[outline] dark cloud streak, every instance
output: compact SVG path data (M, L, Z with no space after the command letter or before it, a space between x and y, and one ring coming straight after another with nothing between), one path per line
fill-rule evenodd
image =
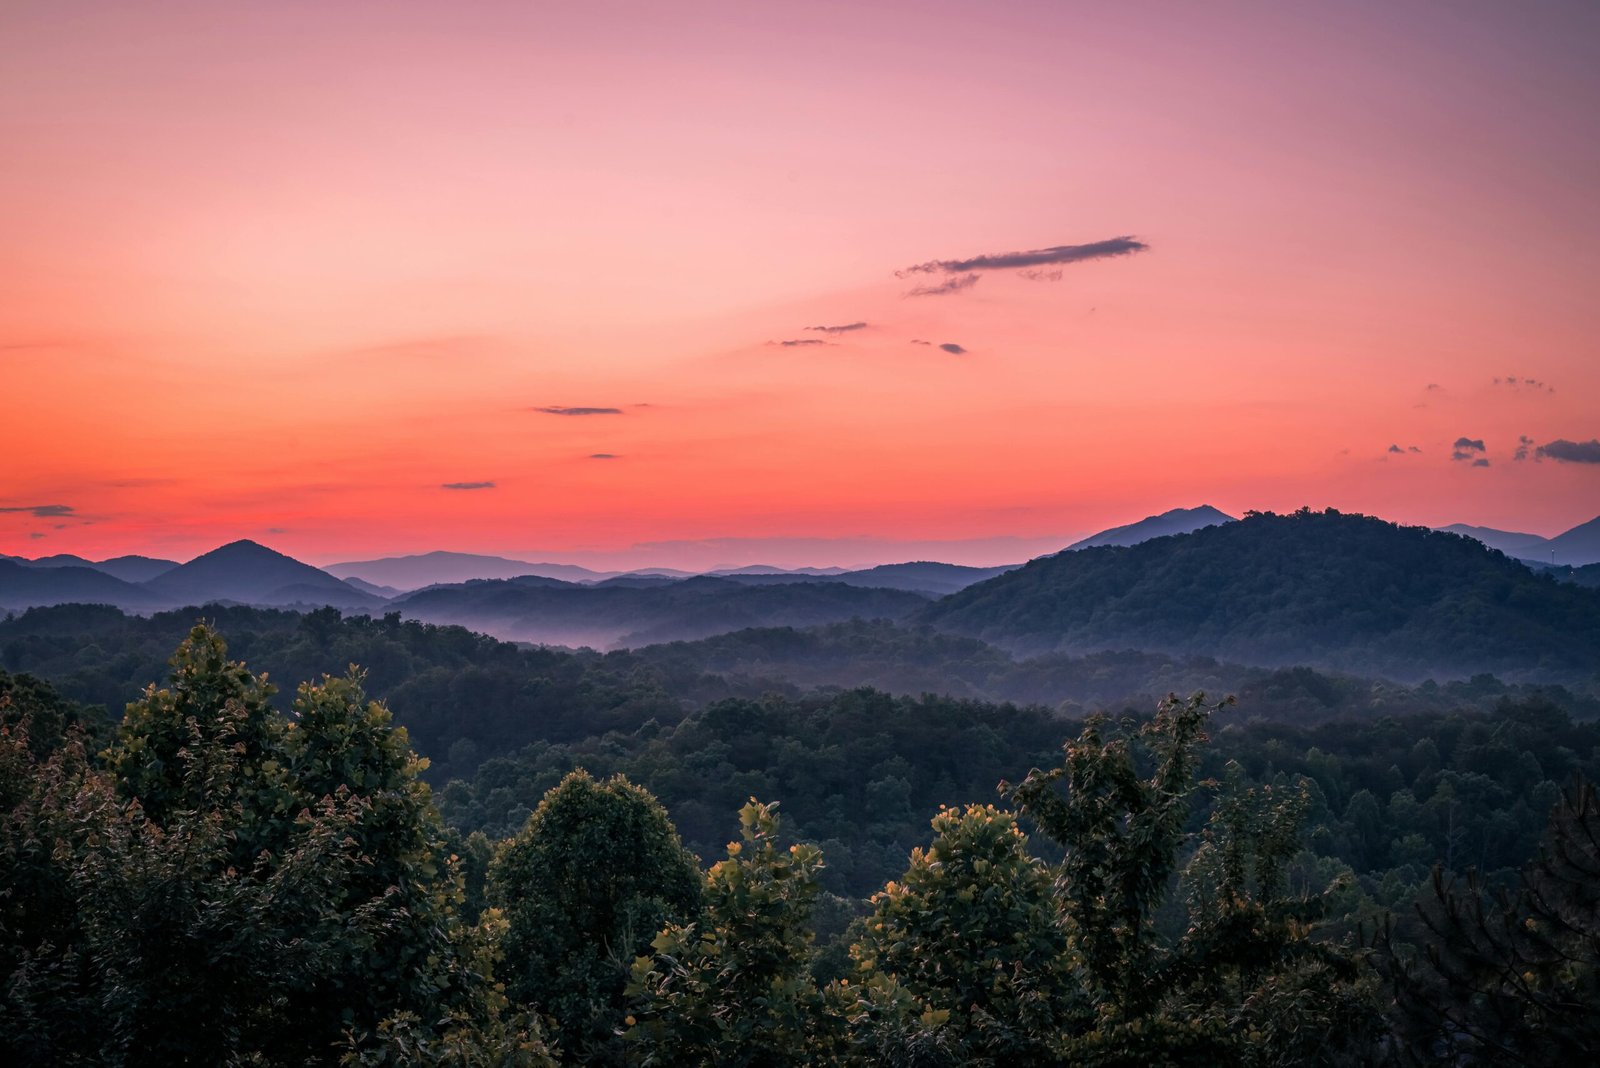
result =
M1600 439L1594 439L1584 442L1557 439L1537 448L1535 455L1539 458L1547 458L1564 463L1600 464Z
M623 414L620 408L613 407L580 407L546 406L533 408L532 410L539 413L563 416L590 416Z

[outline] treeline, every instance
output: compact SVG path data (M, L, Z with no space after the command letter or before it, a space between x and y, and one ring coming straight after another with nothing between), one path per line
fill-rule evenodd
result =
M453 627L402 621L398 615L341 617L335 609L296 612L218 605L140 617L102 606L71 605L33 610L0 622L0 669L47 677L73 700L102 707L113 721L149 680L160 675L169 652L200 618L227 632L234 651L274 679L303 679L363 665L368 691L388 705L420 751L431 759L430 782L471 775L482 760L538 742L575 743L613 731L630 734L650 721L669 726L693 710L726 698L800 697L816 687L873 688L904 694L938 693L985 701L1043 705L1072 718L1101 707L1146 709L1165 692L1236 693L1253 716L1298 721L1492 708L1500 698L1545 694L1577 716L1600 716L1600 698L1563 689L1505 685L1492 677L1408 686L1299 668L1250 668L1202 658L1125 651L1073 656L1056 654L1021 660L980 641L881 622L851 622L810 629L752 629L705 640L609 653L517 646Z
M1371 517L1302 509L1294 514L1250 513L1242 520L1125 547L1104 547L1054 554L941 599L911 617L945 631L966 634L1027 654L1133 648L1179 655L1197 653L1254 664L1297 664L1408 680L1491 671L1516 680L1559 679L1592 688L1597 680L1596 648L1600 648L1600 593L1538 572L1469 537L1417 527L1403 527Z
M816 941L828 850L789 839L775 805L748 799L738 808L738 835L703 872L657 799L622 776L563 775L507 841L452 834L437 816L406 736L350 675L299 687L288 715L212 631L197 627L177 650L166 686L149 688L98 750L79 710L31 680L0 683L0 1059L23 1065L313 1064L1094 1065L1576 1063L1596 1040L1600 813L1586 788L1560 797L1540 857L1496 900L1442 878L1427 891L1411 948L1389 927L1367 942L1330 929L1344 886L1297 887L1295 865L1324 786L1287 771L1274 737L1260 743L1261 779L1233 761L1211 782L1211 706L1172 699L1137 724L1090 717L1056 756L999 789L1003 803L945 807L827 955ZM1520 709L1480 737L1465 723L1450 746L1462 756L1550 738L1550 760L1589 739L1551 709ZM1414 781L1436 773L1418 753ZM1365 771L1329 780L1353 788Z
M470 778L450 782L440 794L440 808L451 825L499 837L515 833L546 791L579 766L599 775L621 774L651 790L668 808L691 850L708 858L720 851L726 813L750 796L782 798L791 833L822 845L830 860L823 882L831 892L862 897L894 874L939 804L990 800L995 782L1021 768L1046 764L1061 735L1080 725L1040 709L932 697L908 698L861 689L844 693L718 702L670 727L651 723L632 733L611 732L574 743L535 743L515 755L490 759ZM1203 758L1203 774L1219 778L1233 762L1254 782L1297 780L1308 784L1308 852L1295 860L1303 885L1327 886L1343 871L1355 876L1345 908L1353 914L1402 903L1416 894L1436 860L1455 872L1471 867L1502 883L1523 863L1562 787L1576 775L1600 780L1600 723L1574 722L1562 707L1538 696L1503 700L1489 712L1429 713L1303 726L1221 713L1216 745Z

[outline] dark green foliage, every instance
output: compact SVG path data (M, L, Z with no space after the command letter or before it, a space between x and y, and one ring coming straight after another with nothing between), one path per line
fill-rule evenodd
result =
M752 800L740 810L741 840L729 843L726 858L714 865L706 876L704 908L698 921L667 924L633 966L629 990L635 1013L626 1018L630 1062L645 1065L798 1066L822 1063L837 1052L843 1036L842 1022L825 1010L823 993L808 972L813 936L810 917L820 892L821 851L810 845L779 846L776 807Z
M852 953L857 966L855 1001L844 1008L853 1021L853 1041L876 1061L889 1064L1044 1065L1059 1063L1067 1023L1087 1009L1074 974L1075 954L1052 892L1050 869L1031 854L1013 816L989 804L942 811L933 821L934 839L928 847L913 849L906 873L875 895Z
M1515 890L1485 890L1476 878L1450 879L1436 868L1430 890L1416 906L1424 928L1419 952L1396 944L1392 930L1379 942L1393 993L1398 1060L1415 1065L1481 1064L1531 1066L1587 1063L1600 1047L1600 803L1592 786L1582 782L1564 795L1552 812L1540 854L1522 870Z
M822 876L826 888L862 897L902 870L910 847L921 838L928 817L946 799L970 800L992 796L994 784L1007 773L1047 758L1063 731L1062 721L1044 711L928 697L911 700L869 690L796 700L724 701L665 729L651 724L629 735L606 735L575 746L534 745L514 758L489 760L472 781L452 783L441 795L441 805L454 825L499 836L514 832L543 795L576 765L600 774L624 773L662 799L691 849L702 856L717 855L725 838L727 815L751 796L783 796L786 827L796 838L820 844L830 861Z
M1021 783L1001 790L1064 851L1055 880L1056 894L1074 951L1084 1008L1065 1042L1067 1060L1096 1065L1244 1063L1254 1065L1322 1064L1359 1045L1376 1013L1351 955L1309 938L1316 902L1291 903L1282 898L1284 865L1298 847L1305 795L1241 792L1238 785L1215 806L1201 843L1185 870L1182 936L1165 937L1157 922L1189 838L1184 831L1198 799L1196 777L1210 709L1198 694L1187 702L1169 698L1137 732L1106 735L1107 723L1093 719L1065 749L1064 763L1049 771L1032 770Z
M1292 515L1258 514L1183 536L1157 538L1135 546L1097 548L1048 556L943 599L914 617L933 626L1032 653L1133 648L1177 654L1197 653L1257 664L1308 664L1408 678L1490 671L1513 677L1594 681L1600 637L1600 592L1557 582L1470 538L1419 528L1404 528L1369 517L1303 510Z
M667 923L693 921L701 903L701 876L694 856L684 849L662 806L648 793L619 776L598 782L581 770L567 775L540 803L523 828L494 861L489 872L489 899L504 912L508 926L504 938L506 991L513 1001L547 1013L554 1021L553 1038L565 1056L583 1063L620 1063L626 984L634 959L649 947L654 936Z
M443 850L443 834L403 732L390 729L386 710L366 701L355 676L300 688L293 721L269 707L270 687L228 656L217 635L197 627L173 655L171 683L132 706L102 771L90 762L80 734L71 733L43 762L32 755L25 722L0 734L0 765L24 787L7 796L0 849L7 891L0 951L6 995L0 1039L16 1062L130 1065L327 1063L344 1051L360 1058L401 1029L418 1042L473 1042L481 1058L539 1053L533 1022L509 1018L492 980L493 944L458 920L461 878Z

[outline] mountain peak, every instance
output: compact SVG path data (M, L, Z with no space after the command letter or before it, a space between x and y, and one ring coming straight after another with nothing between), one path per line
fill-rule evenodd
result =
M1153 538L1177 534L1186 534L1207 527L1235 521L1235 518L1208 504L1190 508L1175 508L1133 523L1108 529L1068 546L1067 551L1106 546L1131 546Z

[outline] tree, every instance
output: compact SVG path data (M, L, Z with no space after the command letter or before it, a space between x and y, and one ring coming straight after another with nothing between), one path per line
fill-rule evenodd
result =
M493 982L493 926L471 931L456 916L462 879L442 850L443 833L417 772L421 765L380 705L366 703L356 675L300 688L293 722L270 707L266 683L232 661L216 633L198 626L173 656L171 685L132 705L102 771L90 764L77 737L44 762L22 767L29 788L7 798L4 862L15 870L6 935L9 972L6 1039L29 1059L137 1065L327 1062L342 1051L363 1058L402 1029L417 1042L469 1044L488 1060L539 1050L537 1028L508 1014ZM0 759L21 763L27 739L9 734Z
M549 1015L554 1021L552 1036L566 1058L586 1063L619 1063L622 1053L619 1034L626 1008L625 990L633 961L666 924L694 921L701 901L701 875L694 856L684 849L664 809L648 792L618 776L599 783L580 769L569 774L545 796L520 833L506 845L490 868L489 901L504 911L508 924L504 939L507 993L514 1001Z
M1272 791L1231 793L1217 806L1187 871L1184 936L1165 937L1157 920L1172 891L1197 794L1196 771L1208 716L1216 709L1197 694L1189 700L1165 699L1153 719L1135 731L1108 736L1104 717L1094 717L1065 749L1065 762L1051 771L1032 770L1020 784L1000 787L1065 852L1053 884L1074 951L1085 1007L1064 1044L1068 1061L1089 1065L1291 1064L1340 1055L1349 1040L1359 1041L1371 1012L1348 954L1309 941L1314 902L1298 908L1282 899L1284 865L1294 849L1307 796L1302 788L1281 799Z
M1538 857L1522 869L1515 891L1485 889L1473 873L1457 880L1435 866L1431 888L1416 905L1425 933L1417 952L1398 944L1392 927L1379 937L1380 962L1394 997L1390 1015L1397 1034L1396 1058L1407 1064L1543 1065L1586 1062L1600 1046L1600 840L1600 807L1593 786L1581 781L1565 792L1552 812Z
M906 873L872 898L873 907L851 952L858 969L858 993L848 1009L858 1052L887 1064L1018 1065L1059 1063L1059 1039L1069 1019L1083 1010L1073 979L1067 936L1052 896L1049 869L1028 853L1026 839L1011 814L988 804L941 811L932 821L935 838L927 848L914 848Z
M808 843L779 848L777 807L752 800L740 810L741 841L730 842L724 859L707 873L703 911L696 922L668 924L634 963L629 991L634 1000L626 1036L633 1064L656 1065L778 1066L815 1064L825 1059L839 1036L824 1008L823 995L808 971L813 937L809 921L820 891L821 851Z

